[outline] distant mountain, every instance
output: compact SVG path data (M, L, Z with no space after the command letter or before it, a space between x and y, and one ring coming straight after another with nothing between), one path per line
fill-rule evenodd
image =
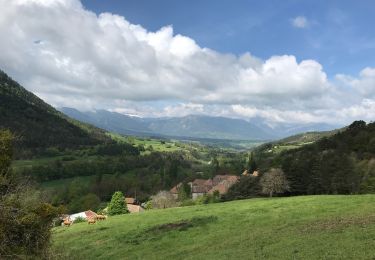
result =
M82 112L72 108L67 108L65 107L60 109L63 113L70 117L83 122L91 124L109 131L127 135L137 135L141 136L148 135L155 135L149 128L148 130L148 125L151 120L144 119L125 115L118 113L108 111L104 110L91 111L87 112Z
M16 144L18 148L35 149L50 147L62 148L77 147L83 145L89 145L98 144L109 139L105 136L104 131L69 118L65 115L58 111L30 92L25 89L0 70L0 129L9 129L17 136Z
M244 120L219 117L215 117L192 115L183 117L165 118L145 118L133 117L114 112L99 110L92 112L83 112L70 108L62 108L61 111L67 115L78 120L92 124L107 130L122 134L137 135L180 137L207 138L217 139L254 140L266 140L275 138L275 136L263 130L262 128Z
M160 119L149 123L149 127L153 132L171 136L183 136L199 138L227 139L262 140L275 138L275 136L266 132L261 128L251 123L244 120L219 117L200 116L194 115L190 115L185 117Z
M330 130L336 128L333 126L320 124L300 125L295 124L281 125L272 128L260 120L249 121L222 117L214 117L198 115L191 115L183 117L163 118L142 118L125 115L119 113L102 110L98 110L93 112L81 112L75 109L69 108L62 108L61 111L67 115L78 120L89 123L101 128L118 133L127 135L150 136L184 137L197 138L225 139L238 140L273 140L292 135L300 132L313 131Z

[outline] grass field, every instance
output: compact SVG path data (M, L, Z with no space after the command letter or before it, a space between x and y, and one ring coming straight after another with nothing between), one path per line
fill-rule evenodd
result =
M265 199L256 199L161 210L153 210L142 213L112 217L105 221L92 225L81 223L68 227L58 227L53 230L53 247L55 252L71 259L375 259L375 195L356 195L354 196L311 196Z

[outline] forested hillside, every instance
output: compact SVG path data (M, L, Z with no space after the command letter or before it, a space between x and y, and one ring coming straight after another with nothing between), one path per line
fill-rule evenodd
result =
M84 145L92 145L101 143L105 140L109 142L109 138L105 136L104 131L98 129L70 119L21 86L6 74L0 70L0 129L10 129L16 136L16 142L19 154L22 147L23 156L27 156L25 150L36 152L48 147L67 148L78 147Z
M281 167L285 173L290 183L290 194L342 194L365 193L371 193L375 192L375 123L371 123L367 124L363 121L356 121L345 129L329 137L325 137L311 144L306 145L299 148L287 150L282 152L278 155L270 156L265 150L257 154L261 167Z

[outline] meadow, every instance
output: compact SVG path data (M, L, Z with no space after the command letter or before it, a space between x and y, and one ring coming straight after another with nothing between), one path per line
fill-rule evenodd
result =
M374 259L375 253L375 195L323 195L277 198L263 198L160 210L152 210L141 213L115 216L94 225L84 223L74 224L70 227L58 227L53 229L53 250L55 255L72 259L238 259Z

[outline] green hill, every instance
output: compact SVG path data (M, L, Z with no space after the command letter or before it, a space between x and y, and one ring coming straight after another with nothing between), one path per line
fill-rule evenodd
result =
M372 259L375 254L374 244L375 230L375 195L364 195L362 196L308 196L267 199L256 199L161 210L153 210L141 213L117 216L91 226L86 223L74 224L70 227L58 227L53 230L53 252L72 259Z
M0 129L10 129L17 137L17 148L36 150L49 147L64 148L68 148L77 147L85 145L95 145L109 140L102 130L90 126L71 119L59 112L39 98L25 89L0 70Z
M296 137L285 140L278 143L270 143L254 149L254 155L260 172L265 172L272 168L281 168L284 172L290 184L289 194L294 195L335 194L354 194L375 193L375 123L367 123L363 121L355 121L351 125L333 132L319 134L318 137L311 135L309 142L301 143L302 137Z
M325 137L309 145L306 145L300 148L287 151L281 154L278 160L290 183L292 194L342 194L371 193L375 193L375 123L371 123L367 124L363 121L355 121L344 130L340 131L329 137Z
M323 138L330 137L339 132L344 130L345 128L341 129L337 129L329 131L325 131L307 132L294 135L275 141L269 142L259 146L259 147L254 148L255 151L260 152L265 152L280 153L280 152L301 147L308 144L311 144Z

